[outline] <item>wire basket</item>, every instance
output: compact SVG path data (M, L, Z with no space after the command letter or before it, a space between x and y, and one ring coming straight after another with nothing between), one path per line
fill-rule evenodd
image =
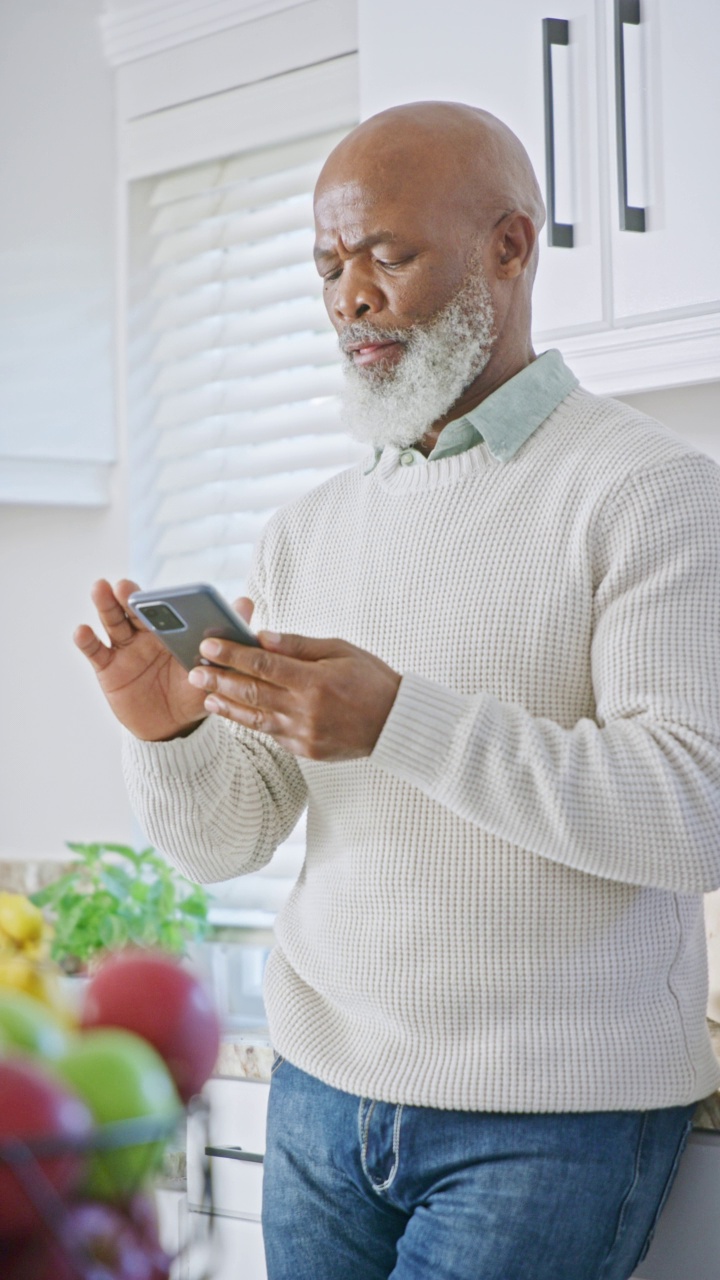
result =
M115 1207L128 1205L134 1196L145 1188L149 1177L157 1170L164 1144L177 1133L186 1113L166 1118L143 1117L104 1124L83 1138L34 1137L30 1140L8 1139L0 1140L0 1168L7 1167L35 1210L37 1224L31 1239L0 1240L0 1280L36 1280L42 1273L42 1260L52 1248L59 1252L71 1280L113 1280L114 1272L88 1250L73 1224L75 1207L95 1198L81 1193L63 1197L46 1173L42 1162L53 1157L77 1154L89 1157L95 1182L102 1185L102 1200ZM182 1276L182 1280L212 1280L215 1254L213 1224L214 1219L211 1162L205 1155L202 1167L202 1189L203 1227L202 1238L189 1237L173 1257L163 1252L164 1262L152 1276ZM190 1101L189 1115L206 1135L209 1131L209 1107L200 1095ZM116 1181L117 1163L112 1157L122 1152L132 1156L133 1183L129 1183L127 1161Z

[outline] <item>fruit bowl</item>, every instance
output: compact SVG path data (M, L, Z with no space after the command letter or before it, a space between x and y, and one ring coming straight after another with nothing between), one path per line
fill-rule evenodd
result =
M86 985L78 1008L71 1011L16 985L0 985L0 1280L169 1280L172 1261L160 1245L155 1207L147 1191L169 1141L189 1111L203 1123L204 1103L200 1093L216 1062L220 1037L219 1019L201 980L171 956L135 949L108 956ZM183 1248L183 1275L193 1280L211 1276L212 1234ZM213 1225L209 1169L204 1180L207 1191L206 1224Z
M143 1191L157 1165L157 1153L185 1120L185 1111L174 1117L145 1117L106 1124L76 1138L39 1135L28 1140L0 1139L0 1178L4 1170L33 1209L34 1221L33 1233L10 1239L0 1237L0 1280L168 1280L182 1259L182 1274L190 1280L210 1280L211 1253L190 1238L176 1257L169 1256L160 1243L155 1209L151 1198ZM136 1160L137 1185L129 1188L123 1171L116 1195L109 1185L106 1200L88 1200L76 1192L69 1195L59 1191L45 1171L54 1159L76 1157L83 1161L111 1161L130 1150L147 1152L146 1167ZM203 1170L204 1214L207 1224L212 1228L213 1209L210 1161ZM193 1099L193 1121L208 1129L208 1108L203 1099Z

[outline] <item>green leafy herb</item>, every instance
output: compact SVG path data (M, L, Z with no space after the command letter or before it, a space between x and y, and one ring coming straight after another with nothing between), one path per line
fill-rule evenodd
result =
M179 874L152 848L137 850L125 845L100 843L86 844L68 842L68 847L78 856L77 864L57 880L31 896L31 902L46 910L54 928L51 956L68 972L81 972L98 954L130 945L159 948L174 953L182 953L188 942L201 938L207 930L208 897L205 891Z

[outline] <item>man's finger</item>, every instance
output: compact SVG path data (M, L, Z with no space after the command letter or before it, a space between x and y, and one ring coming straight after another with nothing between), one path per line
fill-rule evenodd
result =
M251 622L254 611L254 603L249 597L240 597L233 602L233 608L241 617L248 626Z
M268 631L262 631L257 634L263 648L284 656L303 661L317 661L325 658L338 657L348 653L353 648L347 642L334 638L314 638L287 633L281 634Z
M92 629L88 626L83 624L77 628L73 635L73 639L76 646L90 662L94 669L99 672L106 668L111 659L111 650L101 642Z
M265 712L281 712L288 707L288 689L270 683L249 678L242 674L211 666L201 666L193 669L188 676L189 683L195 687L218 695L223 701L255 710L261 709Z
M307 673L307 663L324 658L341 656L350 652L353 647L342 641L322 639L318 640L292 635L278 636L268 632L260 632L261 648L232 643L216 638L208 638L200 644L200 655L216 664L258 679L269 684L288 689L294 688L303 682Z
M125 607L128 595L136 589L135 584L126 581L120 582L115 591L107 580L101 579L92 587L91 596L103 626L112 644L118 647L126 645L133 639L137 629L127 615ZM127 588L124 600L120 596L121 588Z

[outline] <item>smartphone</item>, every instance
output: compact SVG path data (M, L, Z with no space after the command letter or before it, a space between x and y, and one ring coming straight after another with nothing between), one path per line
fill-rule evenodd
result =
M150 591L134 592L129 598L128 604L135 616L154 634L188 671L199 665L215 665L200 655L199 647L204 638L215 637L259 648L258 638L213 587L207 584L199 583Z

